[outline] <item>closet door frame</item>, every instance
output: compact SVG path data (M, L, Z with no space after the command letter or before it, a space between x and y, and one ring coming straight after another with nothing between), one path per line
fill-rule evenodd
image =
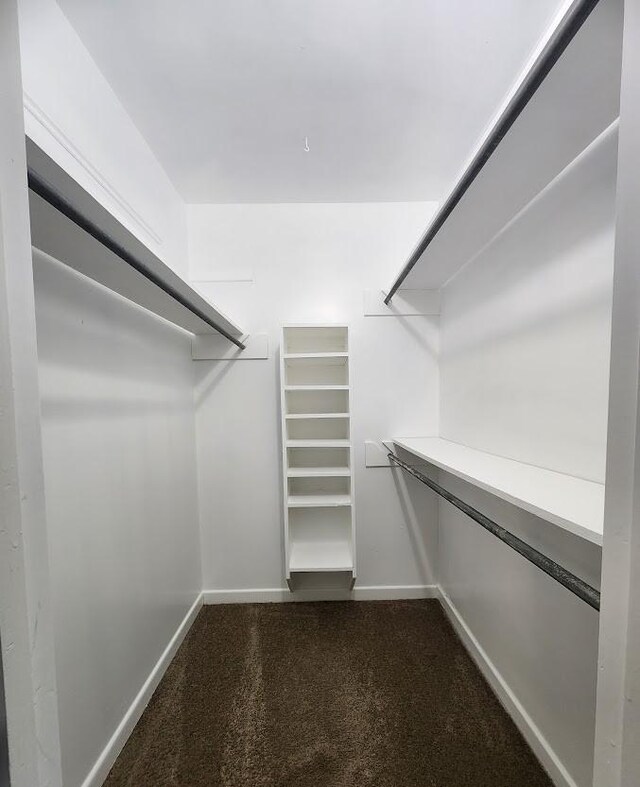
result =
M0 7L0 522L0 633L5 694L10 778L11 787L62 787L51 596L46 529L33 278L29 221L21 69L20 65L17 0L1 0Z
M640 0L625 0L618 164L616 237L614 277L609 411L603 555L594 775L594 787L629 787L640 784L640 403L640 98Z

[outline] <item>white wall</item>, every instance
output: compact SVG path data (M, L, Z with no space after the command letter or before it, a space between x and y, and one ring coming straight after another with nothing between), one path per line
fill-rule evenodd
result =
M195 458L193 375L189 336L60 264L34 254L46 501L52 578L62 761L65 787L81 785L201 590Z
M184 203L150 149L55 0L19 0L20 41L24 92L26 133L145 244L180 275L186 276L188 264Z
M617 134L614 127L598 139L453 280L443 289L441 383L442 413L441 436L480 449L599 482L604 482L614 233Z
M435 582L432 563L435 552L435 503L424 491L416 494L405 511L389 470L364 468L364 440L414 432L433 435L438 427L437 318L363 317L363 288L387 286L400 260L405 259L435 209L433 203L398 203L394 204L198 205L188 206L191 272L193 282L244 323L251 333L268 331L273 353L268 361L197 362L196 408L204 589L280 588L284 585L278 368L276 354L280 325L289 322L347 322L351 329L352 372L358 586L424 585ZM229 274L253 278L253 282L218 284L199 281Z
M615 125L595 142L443 289L441 328L441 436L489 452L603 483L606 442L614 229L617 135ZM443 502L440 506L439 564L441 585L464 622L538 730L543 758L561 784L591 785L593 756L599 615ZM442 473L446 487L591 583L599 586L601 549Z
M67 787L83 784L201 589L192 371L189 336L55 263L36 263L36 310L40 372L47 525L51 565L63 783ZM26 133L158 256L181 275L187 274L186 214L183 201L54 0L18 0Z

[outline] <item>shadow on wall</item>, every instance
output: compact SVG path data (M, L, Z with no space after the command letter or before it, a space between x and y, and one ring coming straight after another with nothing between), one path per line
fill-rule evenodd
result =
M424 525L418 512L427 500L433 501L434 495L427 489L421 487L417 481L411 490L408 485L401 469L397 467L391 467L390 469L398 497L404 521L407 525L420 577L424 584L432 584L436 576L433 566L430 560L422 530Z
M194 367L194 400L196 409L202 405L207 399L211 393L222 381L237 361L221 360L215 361L193 361Z

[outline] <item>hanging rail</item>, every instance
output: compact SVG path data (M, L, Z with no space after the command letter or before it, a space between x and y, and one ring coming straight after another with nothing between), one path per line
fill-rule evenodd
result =
M406 463L394 454L389 451L388 458L457 508L541 570L596 610L600 611L600 592L566 569L466 503L456 496Z
M33 170L28 169L28 188L39 196L110 251L192 313L243 351L246 347L241 341L229 333L141 262L90 220L84 216L65 199L40 178Z
M496 122L491 132L467 167L451 193L437 213L385 298L384 303L388 305L399 288L444 224L535 93L600 0L576 0L543 49Z

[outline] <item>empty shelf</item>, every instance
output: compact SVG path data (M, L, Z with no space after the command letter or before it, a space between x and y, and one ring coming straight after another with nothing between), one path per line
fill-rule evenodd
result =
M353 560L349 543L345 541L317 541L309 542L303 541L299 542L293 541L290 546L289 565L289 571L294 572L349 571L353 571Z
M350 448L350 441L347 439L292 439L286 441L286 448Z
M348 359L348 352L317 352L315 353L287 353L283 356L285 360L312 359L324 360L339 359Z
M604 512L604 485L484 452L442 439L443 438L394 438L393 443L420 458L492 494L593 543L602 545Z
M315 413L293 414L286 414L286 419L296 420L305 419L345 419L350 417L348 413L334 413L328 412L326 413Z
M336 391L349 390L349 385L315 385L286 385L284 391Z
M350 495L315 494L317 495L289 495L287 500L288 508L294 508L341 507L347 507L351 505L351 499Z
M289 478L303 478L326 477L350 477L351 473L350 467L289 467L287 474Z
M148 248L48 155L31 140L27 139L27 152L30 175L30 202L31 236L34 249L46 258L58 261L145 309L194 334L213 334L220 332L232 341L240 341L244 331L199 293ZM56 206L48 200L55 196Z

